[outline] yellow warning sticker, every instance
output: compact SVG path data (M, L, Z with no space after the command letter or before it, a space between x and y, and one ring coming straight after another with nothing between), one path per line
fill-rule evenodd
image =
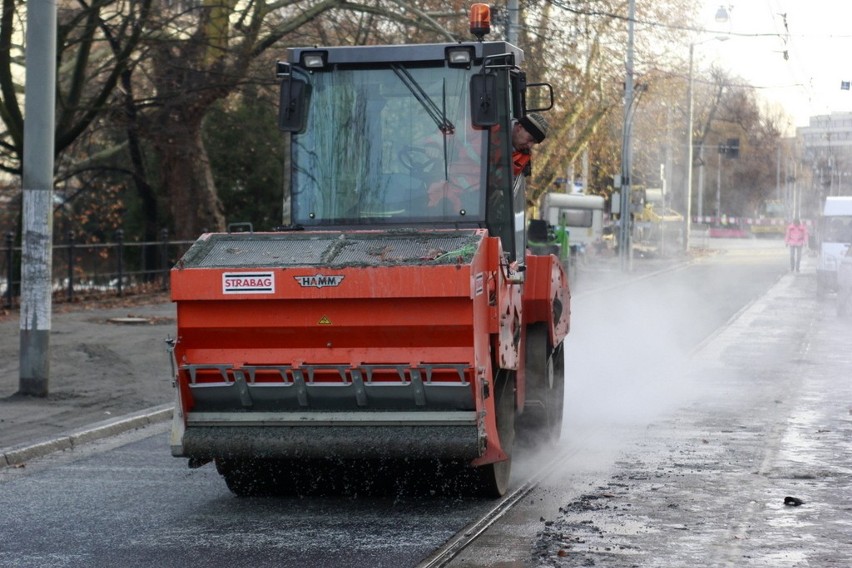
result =
M327 316L322 316L322 318L318 321L318 325L331 325L331 322Z

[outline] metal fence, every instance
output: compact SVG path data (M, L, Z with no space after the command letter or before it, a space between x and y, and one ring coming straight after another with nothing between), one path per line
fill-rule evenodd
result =
M167 230L162 230L160 241L126 241L123 230L117 230L113 242L94 244L79 242L73 233L67 233L64 244L54 244L52 252L52 290L56 300L73 301L81 296L113 295L122 296L128 293L167 291L169 286L169 272L172 266L195 241L171 241ZM20 296L20 265L22 248L15 246L15 234L10 232L6 234L2 258L3 268L0 278L4 307L13 308Z

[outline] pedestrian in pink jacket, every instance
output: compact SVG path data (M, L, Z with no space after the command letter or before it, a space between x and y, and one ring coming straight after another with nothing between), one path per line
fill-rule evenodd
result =
M802 249L808 239L808 231L806 226L800 223L800 219L797 218L786 228L785 243L790 249L790 261L791 271L799 272Z

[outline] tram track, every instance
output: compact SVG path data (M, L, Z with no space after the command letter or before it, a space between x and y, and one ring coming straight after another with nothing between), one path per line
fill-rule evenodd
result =
M557 471L580 452L580 448L576 447L564 448L560 453L544 465L518 487L507 494L491 509L471 522L450 539L442 546L416 566L416 568L442 568L447 566L465 549L485 534L487 530L495 524L523 500L527 496L538 487L542 480Z
M491 509L471 522L438 549L416 566L416 568L442 568L447 566L463 551L486 533L488 529L494 525L540 485L542 480L559 469L580 452L580 447L563 448L558 455L548 462L518 487L507 494ZM687 262L677 262L661 266L655 270L640 274L630 274L606 286L584 289L573 297L575 301L609 292L664 273L686 269L691 264Z

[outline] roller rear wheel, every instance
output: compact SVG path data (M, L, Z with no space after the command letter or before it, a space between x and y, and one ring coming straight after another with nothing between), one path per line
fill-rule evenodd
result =
M289 476L291 469L288 461L280 460L258 459L223 460L216 459L216 470L222 475L230 491L239 497L278 495L290 494L295 488Z
M562 426L564 401L564 358L562 344L555 347L550 346L546 324L535 324L527 328L525 357L526 399L523 412L518 419L518 436L525 446L534 447L554 443L559 440Z

